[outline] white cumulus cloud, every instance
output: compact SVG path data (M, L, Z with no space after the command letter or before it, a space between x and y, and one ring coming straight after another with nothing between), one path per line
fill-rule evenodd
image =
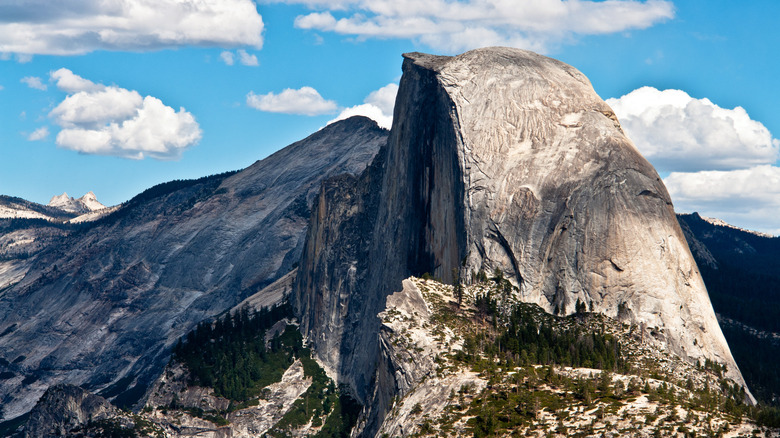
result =
M59 89L69 93L76 93L82 91L92 92L97 91L101 91L106 88L104 85L98 84L74 74L69 70L65 68L62 68L50 73L50 80L54 81Z
M47 90L47 85L42 82L41 78L37 77L30 76L24 77L19 81L25 84L29 87L34 89L43 90Z
M44 126L42 127L37 129L29 135L28 134L27 139L30 141L40 141L45 139L50 135L48 127Z
M343 109L337 117L327 123L328 124L354 116L359 115L368 117L376 121L381 128L390 129L392 125L394 104L398 89L398 84L391 83L371 93L364 99L364 103L359 105Z
M298 28L332 32L364 38L395 38L412 39L444 51L453 52L491 45L504 45L544 51L550 46L580 35L605 34L645 28L674 17L674 5L666 0L639 1L635 0L588 1L572 0L385 0L282 0L287 3L302 4L319 11L296 17L295 24Z
M253 0L132 0L114 1L92 0L27 0L23 1L0 2L0 53L15 53L21 63L34 54L63 55L83 54L97 50L150 50L187 45L204 46L243 46L262 47L264 24Z
M706 98L697 99L680 90L660 90L650 87L643 87L617 99L608 99L607 103L613 108L627 134L645 156L660 172L677 171L724 170L744 168L776 162L780 150L780 143L762 123L751 119L743 108L728 109L719 107Z
M396 98L399 87L396 83L391 83L369 94L364 101L365 103L373 105L379 108L383 113L392 117Z
M744 228L768 233L780 236L780 180L780 167L768 165L762 165L749 168L727 171L673 172L664 180L678 212L699 212L706 216L715 217Z
M94 83L77 75L66 69L61 69L51 73L51 80L56 82L58 87L71 93L48 114L62 129L56 136L57 146L87 154L110 155L133 159L141 159L148 157L165 160L178 158L184 150L196 144L201 139L201 130L193 115L182 108L177 111L151 96L142 97L137 91L124 89L116 86L106 86Z
M239 57L239 60L242 65L249 66L258 66L259 62L257 56L253 54L251 54L240 48L237 52Z
M267 94L258 95L250 91L246 99L247 105L251 107L262 111L279 113L305 115L312 116L333 113L339 108L335 101L325 99L312 87L305 86L299 89L286 89L278 94L271 92Z
M680 90L660 90L650 87L642 87L620 98L607 100L619 119L624 130L642 153L662 174L670 172L664 180L677 212L698 212L705 216L717 218L740 227L772 234L780 234L780 225L777 220L780 215L780 168L775 165L780 155L780 143L762 123L751 119L744 108L724 109L705 98L697 99Z

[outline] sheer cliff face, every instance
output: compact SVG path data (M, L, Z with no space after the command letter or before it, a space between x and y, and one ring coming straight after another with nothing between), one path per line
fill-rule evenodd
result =
M429 273L448 281L455 271L467 282L477 271L499 268L519 286L520 299L539 304L550 312L573 313L578 299L592 310L645 327L648 341L690 360L706 357L727 364L730 377L743 382L718 325L703 282L674 215L671 200L657 173L625 136L612 110L597 96L586 77L569 65L526 51L503 48L475 50L453 58L407 53L387 151L372 166L379 170L367 198L351 193L348 200L327 192L320 199L322 214L313 218L301 271L309 271L325 282L299 283L296 294L306 330L321 357L349 383L364 384L374 371L378 314L388 294L401 290L401 280L411 274ZM338 202L352 202L356 210L371 197L375 210L364 214L371 226L350 227L352 233L330 238L330 243L350 242L338 251L321 240L315 245L314 230L332 229L331 224L343 224L344 215L327 213L349 210ZM331 300L341 303L319 316L303 300ZM328 334L336 339L327 341L328 351L318 348ZM354 189L340 188L342 195Z
M506 49L486 49L447 59L410 55L410 61L416 68L437 71L440 87L452 99L451 119L459 134L458 153L462 158L466 233L466 271L499 267L512 276L521 287L522 300L536 303L550 311L573 314L577 300L606 315L657 328L658 340L676 354L693 358L708 357L727 364L736 378L741 378L717 323L704 286L675 217L671 200L657 173L623 133L611 109L596 95L587 79L571 66L528 52Z
M174 189L158 190L156 195L141 196L110 216L81 231L52 243L47 249L27 260L20 271L0 272L0 372L11 372L14 377L0 379L0 402L8 419L28 411L49 385L62 382L81 385L96 393L113 384L111 395L127 390L139 397L168 361L168 348L201 320L219 314L290 271L301 255L312 202L324 178L342 174L361 174L389 135L368 118L358 117L335 123L232 176L212 177L200 182L174 185Z

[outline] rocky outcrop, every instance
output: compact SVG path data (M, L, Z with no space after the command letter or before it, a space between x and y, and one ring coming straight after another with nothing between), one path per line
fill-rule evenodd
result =
M585 312L567 316L552 316L535 304L519 303L510 295L501 292L500 282L490 280L460 286L460 300L454 286L412 277L403 281L403 289L387 297L387 308L380 315L382 324L379 336L383 361L377 371L377 388L388 387L384 382L397 383L397 391L378 429L372 436L483 436L613 436L650 437L662 432L701 435L713 434L732 437L750 435L775 437L779 431L763 427L731 410L743 395L721 388L722 376L717 368L698 367L645 342L640 329L601 314ZM622 363L617 372L580 366L543 366L525 362L509 351L541 351L549 348L553 331L561 335L558 339L607 335L618 344ZM497 325L484 318L485 308L477 301L487 293L496 298L496 308L504 310L507 299L523 318L507 324L500 310ZM495 340L494 336L518 322L534 326L523 335L506 337L479 356L469 356ZM572 352L589 344L581 338L568 346L560 344L552 350ZM501 342L516 345L501 352ZM706 399L721 399L720 403L702 403ZM549 340L529 339L537 333Z
M307 238L291 299L301 322L300 330L307 339L323 367L331 378L342 383L347 383L357 392L353 394L363 405L367 389L373 377L372 360L377 354L376 334L378 329L378 320L375 315L384 308L384 297L377 291L371 294L367 288L370 283L368 276L372 266L370 240L379 206L380 186L383 173L384 151L380 150L375 160L359 178L351 175L344 175L323 181L319 195L315 200L307 234Z
M703 283L675 217L671 200L656 172L624 134L611 109L596 95L587 79L575 69L560 62L531 53L507 49L485 49L450 58L411 55L407 64L412 68L437 74L441 91L452 101L447 109L458 140L450 145L457 151L462 170L463 203L466 243L457 253L465 259L464 273L500 268L516 281L523 301L536 303L551 312L572 313L578 298L596 311L667 331L666 347L673 353L693 359L708 357L729 366L736 381L743 382L718 326ZM434 274L446 279L452 267L451 256L439 255L434 247ZM431 224L432 235L439 226Z
M305 393L313 379L305 376L303 364L297 359L284 373L280 381L267 386L264 390L262 396L254 399L252 406L234 410L225 415L226 424L220 426L206 419L192 416L185 410L193 409L213 415L215 411L228 412L231 401L224 398L215 396L213 389L188 385L188 371L178 363L171 364L152 387L143 416L166 432L166 436L178 438L211 437L226 437L238 438L262 436L272 428L292 407L294 402ZM172 405L176 409L169 409Z
M293 284L298 270L294 269L271 284L267 286L258 292L252 295L234 307L231 311L233 313L245 307L258 311L264 308L269 308L278 305L291 294Z
M72 431L91 422L113 418L118 415L118 410L105 399L94 395L76 386L70 385L54 385L48 389L32 411L23 431L23 438L58 436L69 436Z
M463 349L463 339L445 325L432 320L434 313L428 302L435 300L446 303L452 301L451 288L431 281L410 278L402 281L403 289L387 297L387 307L379 316L382 322L379 335L380 357L374 389L372 409L388 413L378 428L377 436L408 436L413 434L426 419L439 417L447 408L456 403L452 398L452 394L461 393L480 394L489 383L473 371L448 364L446 359L454 353ZM370 430L377 428L369 423L358 427ZM428 300L424 297L420 287L425 289ZM393 402L386 406L378 405L389 401Z
M518 289L518 298L559 314L573 313L578 300L596 312L646 327L660 347L691 362L707 358L726 365L731 379L744 383L716 320L703 283L674 214L672 203L660 177L624 134L612 110L595 93L586 77L569 65L527 51L488 47L451 58L414 53L406 55L388 146L361 177L326 182L315 204L294 295L302 326L317 354L337 375L340 382L350 384L361 402L367 399L380 355L377 345L380 322L376 315L384 309L385 297L402 289L402 279L427 272L440 279L468 281L479 272L501 269Z
M207 411L222 411L227 410L230 404L230 400L215 396L213 389L190 384L190 373L182 364L172 361L150 389L145 405L150 408L165 408L172 407L195 408Z
M201 321L225 311L291 271L300 258L312 200L317 195L321 179L342 174L360 175L389 134L367 118L358 117L335 123L241 171L189 181L172 181L145 191L108 216L75 229L22 263L0 264L0 372L14 376L0 380L0 400L7 420L30 410L49 385L61 382L81 385L122 405L134 404L163 369L168 360L168 351L174 342ZM255 297L258 303L270 301Z
M99 202L95 194L90 191L79 199L69 197L67 193L63 193L62 195L53 196L47 205L47 206L57 208L66 212L78 214L86 213L99 210L106 208L106 206Z

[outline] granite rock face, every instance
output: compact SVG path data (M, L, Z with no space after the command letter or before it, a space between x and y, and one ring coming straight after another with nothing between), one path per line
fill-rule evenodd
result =
M90 422L114 418L118 413L118 409L109 403L106 399L92 394L76 386L61 384L50 387L44 394L31 412L22 434L24 438L59 436L68 436L73 430Z
M380 352L376 343L381 324L376 315L384 309L386 296L402 290L402 279L427 272L448 282L455 276L466 283L481 270L489 274L498 268L519 288L519 299L537 304L551 313L571 314L579 300L594 311L646 328L652 343L690 361L708 358L727 365L729 378L744 383L717 322L698 269L676 219L671 200L659 176L623 132L612 110L594 91L586 77L571 66L530 52L505 48L485 48L454 57L406 53L388 146L360 178L326 182L315 204L294 295L302 329L322 361L365 402L370 396Z
M228 424L220 426L202 418L195 417L177 410L155 409L170 406L173 399L180 408L194 408L210 412L216 410L227 411L231 403L228 399L215 396L213 389L188 385L189 372L179 364L174 363L169 365L150 390L151 395L146 402L145 418L154 423L165 432L165 436L173 438L218 437L245 438L264 436L292 407L295 401L304 394L312 382L311 378L305 376L302 363L297 359L284 373L280 381L267 386L262 397L256 400L256 405L231 411L225 416Z
M95 194L90 191L79 199L69 197L67 193L60 195L53 196L47 205L47 206L57 208L70 213L81 214L99 210L106 208L106 206L99 202Z
M123 404L137 400L167 364L169 347L201 321L225 311L290 272L300 258L312 202L323 178L344 174L360 174L386 141L388 133L368 118L356 117L328 126L237 173L218 175L191 181L172 181L145 191L110 215L51 241L27 259L3 262L0 270L0 370L6 377L0 381L0 402L8 420L29 411L48 387L59 382L75 384ZM262 296L253 301L266 302Z
M403 280L402 290L387 297L387 308L379 314L382 323L379 336L380 356L371 408L376 411L389 413L381 420L376 436L410 436L426 418L438 418L452 402L451 395L457 393L463 394L465 387L473 394L479 394L489 383L477 373L455 366L451 371L445 369L446 357L456 351L463 349L463 339L445 325L433 321L433 308L423 295L419 286L424 288L437 283L412 278ZM448 301L455 297L442 295L431 286L426 292L439 298ZM358 425L358 429L369 431L378 428L372 423ZM451 424L460 434L465 432L455 424ZM391 402L387 407L381 404ZM461 419L453 419L456 424Z

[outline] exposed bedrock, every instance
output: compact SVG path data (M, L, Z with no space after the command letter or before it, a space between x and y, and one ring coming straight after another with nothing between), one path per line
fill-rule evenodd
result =
M0 371L14 376L0 380L0 403L8 420L29 411L48 387L59 382L80 385L96 393L128 403L143 395L168 362L170 347L198 323L221 313L290 272L303 249L311 205L323 179L339 174L361 174L382 145L386 144L388 132L366 117L355 117L330 125L239 172L191 181L174 181L154 187L122 205L119 210L81 230L51 241L48 246L33 256L0 269ZM276 290L269 296L255 297L251 303L269 303L285 292Z
M718 325L704 284L674 214L671 200L658 174L623 132L612 110L595 92L586 77L570 65L526 51L506 48L486 48L451 57L406 53L389 143L361 177L331 180L323 186L314 208L295 291L295 304L302 320L302 327L323 363L364 402L377 390L372 386L379 361L377 314L384 309L386 296L401 290L402 279L427 272L448 282L456 272L464 282L481 269L490 274L498 267L516 284L520 298L561 314L573 313L578 299L594 311L646 327L649 341L691 361L708 358L727 365L729 378L744 383ZM376 393L390 394L386 388Z

